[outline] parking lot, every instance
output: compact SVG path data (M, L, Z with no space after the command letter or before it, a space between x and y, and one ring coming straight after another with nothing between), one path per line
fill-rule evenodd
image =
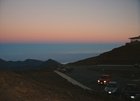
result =
M97 92L101 93L105 93L104 89L105 87L105 85L99 85L97 82L97 81L100 77L101 75L106 74L110 75L111 77L111 81L114 81L118 83L119 85L119 87L120 91L124 88L126 84L133 83L135 83L140 84L140 68L136 68L132 65L96 65L92 66L72 66L68 68L73 68L73 71L69 73L65 73L69 76L73 78L79 82L80 82L90 88L91 88ZM121 93L121 91L120 94L116 97L120 97Z

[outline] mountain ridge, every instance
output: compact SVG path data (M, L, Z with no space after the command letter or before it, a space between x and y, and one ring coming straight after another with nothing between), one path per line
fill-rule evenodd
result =
M43 61L34 59L27 59L23 61L8 61L1 59L0 60L0 69L3 70L29 70L38 69L36 70L41 69L57 69L55 68L59 67L59 64L61 67L62 64L52 59L48 59L47 61Z
M130 65L135 64L140 64L140 42L130 42L132 43L127 43L124 45L113 49L107 52L105 52L95 57L93 57L81 60L71 63L67 64L70 65L90 65L105 64L132 64Z

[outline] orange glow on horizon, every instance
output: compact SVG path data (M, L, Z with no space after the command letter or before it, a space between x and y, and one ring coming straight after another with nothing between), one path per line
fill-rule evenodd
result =
M124 42L128 41L128 38L132 36L137 36L140 34L139 25L140 27L139 9L138 5L139 1L132 1L120 0L116 1L108 0L105 2L102 0L88 0L84 1L74 0L67 1L63 0L57 1L59 0L43 0L34 2L26 0L19 1L19 0L8 0L4 2L1 0L0 21L0 42L18 42L16 43L25 42L36 42L34 43L41 42L61 42L91 43L97 42L101 43L108 42L112 43L117 42Z

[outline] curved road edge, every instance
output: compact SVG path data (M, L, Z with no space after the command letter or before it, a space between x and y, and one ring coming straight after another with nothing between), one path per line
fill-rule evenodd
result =
M92 91L94 90L84 85L70 77L63 73L56 70L54 72L65 79L69 82L73 84L74 85L76 85L86 90L88 90Z

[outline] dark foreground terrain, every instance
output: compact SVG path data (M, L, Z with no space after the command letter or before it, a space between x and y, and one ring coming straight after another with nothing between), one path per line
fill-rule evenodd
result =
M52 71L36 71L20 72L4 71L0 71L0 101L106 101L102 97L92 92L86 91L78 87L71 84Z

